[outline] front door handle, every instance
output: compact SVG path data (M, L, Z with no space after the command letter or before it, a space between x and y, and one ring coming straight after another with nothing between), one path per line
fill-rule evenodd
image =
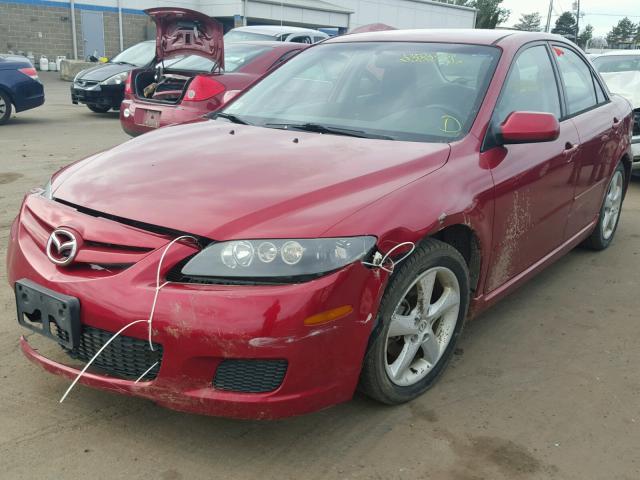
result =
M620 120L616 117L614 117L613 120L613 126L614 128L619 126L622 122L622 120Z
M566 142L565 146L564 155L570 156L574 154L578 150L580 145L578 143L574 144L570 142Z

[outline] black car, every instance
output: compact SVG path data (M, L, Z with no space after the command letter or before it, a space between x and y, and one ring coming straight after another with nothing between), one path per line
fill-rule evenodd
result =
M40 106L44 103L44 91L43 86L38 79L36 70L27 58L21 56L5 55L0 55L0 125L6 123L9 119L14 107L16 112L20 112Z
M127 76L132 69L145 66L151 63L155 56L156 41L144 41L125 50L106 63L98 64L77 74L71 87L72 104L86 104L89 109L97 113L105 113L112 109L119 109L124 96L124 87Z

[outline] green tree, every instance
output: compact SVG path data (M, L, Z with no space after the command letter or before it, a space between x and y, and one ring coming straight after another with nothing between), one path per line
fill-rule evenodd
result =
M477 10L475 27L483 29L493 29L499 24L506 22L509 18L510 12L509 10L501 7L502 1L504 0L455 0L455 4L465 6L476 8Z
M619 43L633 41L637 33L640 26L633 23L629 18L625 17L616 24L607 35L607 40L610 46Z
M536 13L522 14L518 23L514 27L515 29L525 31L539 32L541 29L541 17L539 13L535 12Z
M563 12L557 19L554 27L551 32L557 34L567 37L571 38L575 38L576 30L576 19L574 15L570 12Z
M577 42L579 46L583 48L587 48L588 44L591 40L593 37L593 26L589 24L582 30L582 31L578 36Z

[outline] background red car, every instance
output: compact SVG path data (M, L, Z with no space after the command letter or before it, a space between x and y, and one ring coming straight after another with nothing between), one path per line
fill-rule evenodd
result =
M239 93L265 74L287 61L309 45L289 42L236 42L223 46L222 27L218 22L197 12L175 8L159 8L145 11L157 23L156 58L151 67L132 70L125 84L125 96L120 109L120 121L124 131L133 136L164 126L189 121L220 108ZM199 32L199 38L187 39L182 33L185 22L192 23L194 32Z

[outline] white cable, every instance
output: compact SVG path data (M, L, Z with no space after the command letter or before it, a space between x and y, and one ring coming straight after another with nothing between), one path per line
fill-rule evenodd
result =
M372 262L361 262L362 264L376 268L379 268L389 273L393 273L396 265L403 261L411 255L416 248L415 243L407 241L396 245L392 248L383 256L380 252L376 252ZM409 244L411 247L407 253L399 259L395 261L390 258L391 254L398 249ZM389 267L384 265L389 261Z
M119 336L124 331L131 326L143 322L148 323L148 340L151 351L154 351L152 340L152 323L158 297L159 291L170 282L168 281L160 284L160 274L163 262L166 254L172 245L181 240L189 238L197 242L196 238L190 235L183 235L172 240L165 248L160 258L156 274L156 285L153 302L151 307L151 311L148 319L135 320L124 326L111 337L94 355L79 373L60 399L59 403L62 403L80 379L95 360L113 340ZM156 362L136 380L136 384L150 371L159 363Z
M147 322L147 320L136 320L128 324L123 327L106 342L94 355L85 366L79 373L63 395L58 403L62 403L78 381L94 361L107 346L126 329L135 324L143 322Z
M136 384L150 372L159 362L157 360L153 365L146 370L143 374L138 377L138 378L134 383Z
M189 238L197 242L196 238L190 235L183 235L172 240L165 248L160 258L156 274L156 285L154 297L148 321L148 341L151 351L155 351L152 342L152 322L160 289L161 289L169 283L168 281L160 285L160 274L165 256L170 248L178 241Z

